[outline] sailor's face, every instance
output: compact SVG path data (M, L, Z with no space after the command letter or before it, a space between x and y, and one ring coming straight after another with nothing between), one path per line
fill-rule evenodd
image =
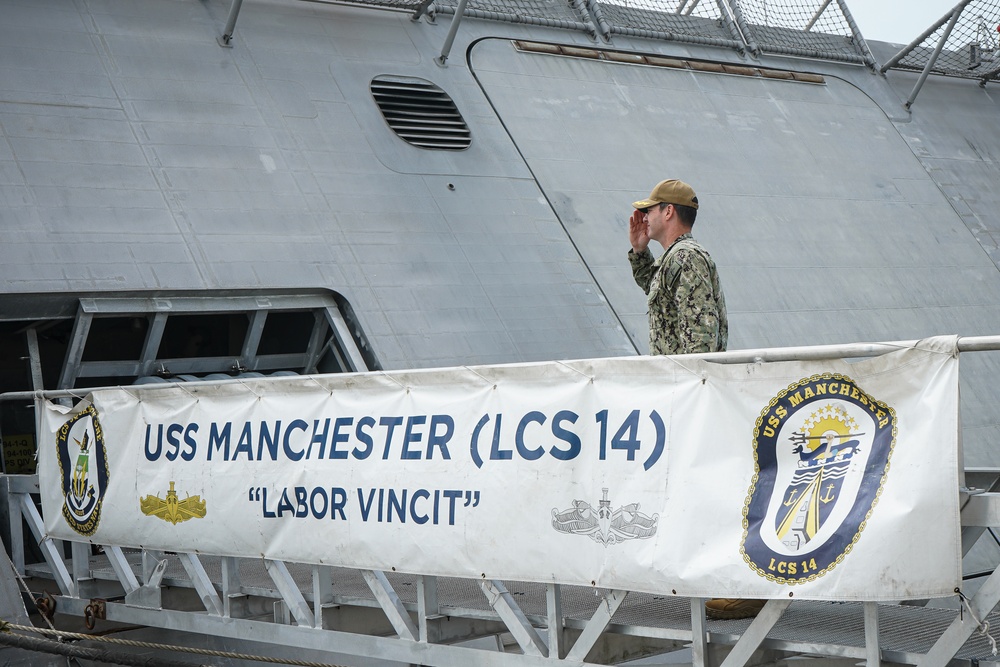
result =
M663 228L664 220L666 215L669 210L670 205L666 205L656 204L645 211L645 220L647 224L648 233L651 238L656 238L658 234Z

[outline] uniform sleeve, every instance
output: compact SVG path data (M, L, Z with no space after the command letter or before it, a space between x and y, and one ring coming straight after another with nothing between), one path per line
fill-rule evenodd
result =
M677 259L681 267L676 277L675 299L678 315L676 338L683 354L712 352L716 351L715 342L720 339L720 316L714 291L709 267L704 257L694 251L680 250Z
M641 253L636 253L630 249L628 255L632 270L634 279L640 288L647 294L649 293L650 285L656 269L654 265L654 257L648 248Z

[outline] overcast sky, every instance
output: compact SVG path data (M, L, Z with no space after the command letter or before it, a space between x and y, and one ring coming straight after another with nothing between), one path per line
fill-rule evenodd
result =
M907 44L918 36L957 4L960 0L847 0L847 5L855 19L864 38L902 44Z

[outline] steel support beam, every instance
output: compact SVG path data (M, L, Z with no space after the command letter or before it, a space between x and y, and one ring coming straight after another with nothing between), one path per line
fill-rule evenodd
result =
M790 599L774 599L769 600L740 638L729 654L722 663L720 667L742 667L748 663L754 653L760 646L773 626L781 617L791 603Z
M436 632L432 633L431 621L442 617L438 597L437 576L417 576L417 598L419 641L430 642L437 641Z
M63 595L78 596L78 589L52 539L45 536L44 525L31 497L25 493L17 493L16 497L21 509L21 514L26 521L40 548L47 563L51 569L55 582Z
M212 636L232 638L237 640L261 642L286 648L290 647L356 656L378 656L382 660L412 664L489 667L553 667L550 658L529 655L509 654L462 646L403 641L394 637L384 637L333 630L318 631L314 628L291 625L281 625L249 619L229 619L198 613L170 610L152 610L130 607L120 603L108 602L106 606L107 620ZM65 614L82 616L89 601L60 595L56 600L58 608ZM591 667L592 663L563 661L564 667Z
M149 583L157 571L160 567L160 563L166 560L163 552L147 549L142 551L142 561L141 580L145 583Z
M4 497L7 515L7 524L9 529L11 560L15 570L18 574L25 575L25 564L24 537L22 527L22 510L20 496L39 492L37 475L1 475L0 482ZM35 406L36 416L41 413L37 400Z
M78 591L80 590L81 582L90 578L91 575L89 559L91 551L91 547L90 543L71 542L72 572L72 578L77 583Z
M896 65L950 19L957 13L960 14L964 9L972 0L962 0L962 1L901 50L881 67L879 71L883 74Z
M435 60L438 65L445 66L451 49L466 8L469 0L459 0L458 4L443 45L441 53Z
M963 527L963 533L973 528L985 528L995 526L1000 526L1000 493L994 492L980 493L969 496L961 511L961 523ZM965 546L966 539L963 534L963 549ZM978 533L982 533L981 529Z
M830 5L833 0L825 0L816 11L804 28L805 33L811 31L815 24Z
M692 598L690 602L691 606L691 616L692 638L691 649L692 667L707 667L708 639L706 624L705 600L701 598Z
M879 624L878 607L877 602L864 602L864 625L866 649L866 667L880 667L881 663L881 653L879 639Z
M737 364L762 362L827 360L849 358L873 357L907 348L916 347L921 341L916 339L905 341L862 343L839 345L828 345L776 348L764 348L753 350L737 350L726 352L702 353L685 355L685 359L700 359L722 363L732 363ZM957 345L959 353L978 351L993 351L1000 350L1000 336L958 337Z
M565 642L564 623L562 609L562 590L559 584L548 583L546 589L546 601L548 632L548 646L549 656L555 659L565 657Z
M604 597L603 603L597 609L576 641L567 654L567 661L583 661L611 622L611 619L629 592L622 590L611 590Z
M165 360L148 363L136 361L100 361L82 362L78 368L77 377L132 376L153 375L160 372L166 372L172 375L195 373L215 373L233 370L246 370L240 360L233 356L224 357L195 357ZM304 352L258 356L254 361L254 370L262 372L292 367L304 369L310 360Z
M312 581L313 603L314 627L321 629L324 628L323 617L323 612L324 608L333 604L332 578L331 569L327 566L323 566L317 565L312 567Z
M691 4L685 8L684 6L687 2L686 0L678 10L676 13L690 16L700 3L700 0L691 0Z
M303 365L303 372L307 374L312 374L317 372L317 366L320 356L324 349L324 341L330 328L328 322L323 313L314 312L314 326L307 347L305 354L306 361ZM365 364L361 368L366 368Z
M395 591L383 572L374 570L363 570L362 573L369 587L398 635L402 639L418 641L419 632Z
M222 34L216 39L220 46L231 48L231 42L235 27L242 3L242 0L233 0L225 28Z
M256 360L259 345L268 314L267 310L258 310L250 313L250 321L248 329L241 351L240 364L245 368L251 370L256 370Z
M77 313L58 384L58 389L70 389L74 387L92 321L92 315L85 311L82 304Z
M741 41L746 45L747 49L753 57L757 57L760 53L760 48L753 36L753 33L747 24L738 0L717 0L720 4L720 13L724 20L728 21L731 14L740 35Z
M291 576L284 562L265 559L264 562L266 570L275 584L290 612L300 626L315 627L316 622L307 602Z
M33 390L40 391L44 389L44 384L40 357L40 353L37 335L37 330L33 327L29 327L26 332L26 336Z
M221 562L221 588L224 616L228 618L239 617L245 610L245 604L240 605L238 601L243 601L247 598L242 594L242 586L240 576L239 562L237 558L229 557L222 557Z
M140 359L141 367L141 371L136 375L143 376L150 375L154 369L154 365L159 347L161 343L167 320L167 314L162 312L156 312L150 320Z
M330 306L325 309L326 317L340 348L347 357L350 365L349 371L364 371L369 370L363 356L357 346L343 315L338 307Z
M971 613L960 613L922 659L916 663L916 667L945 667L971 635L981 627L981 620L985 618L1000 601L1000 569L996 569L982 584L979 590L967 603Z
M7 500L7 518L10 531L11 547L11 558L15 571L19 574L23 575L25 571L24 539L22 527L22 511L19 495L9 494Z
M498 580L482 580L480 585L491 606L500 616L525 655L548 657L548 649L525 615L503 584Z
M873 73L877 71L878 65L852 14L845 0L836 0L838 6L852 33L853 39L858 51L862 56L866 65L870 68Z
M180 553L178 555L183 566L209 614L217 616L223 616L223 606L221 601L197 554L187 553Z
M148 376L167 370L173 374L216 372L232 368L233 357L204 357L169 360L169 370L157 357L169 315L245 312L252 319L236 367L259 371L294 367L306 372L314 372L327 333L331 328L340 350L347 359L345 370L356 371L368 370L365 360L335 299L327 295L300 295L292 294L269 297L237 297L217 298L190 297L150 298L103 298L81 299L58 388L71 389L79 378L111 376ZM97 316L124 316L148 317L149 326L140 356L137 360L83 362L82 357L93 318ZM316 319L305 353L277 354L260 356L258 348L266 318L271 311L310 310ZM39 363L35 338L33 360L33 391L42 391ZM35 332L29 329L28 342L30 353Z
M131 593L139 589L140 585L120 546L105 546L104 551L114 571L119 582L125 590L126 596Z
M951 19L948 23L935 49L929 58L907 100L904 105L908 110L915 100L942 51L962 12L957 9L953 11Z

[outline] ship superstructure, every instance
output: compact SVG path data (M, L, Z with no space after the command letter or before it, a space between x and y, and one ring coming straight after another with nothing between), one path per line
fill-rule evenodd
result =
M684 629L624 616L622 592L574 591L561 600L543 585L432 581L376 571L318 572L184 557L176 561L113 546L16 545L22 511L35 528L36 394L70 405L95 387L254 380L261 377L420 369L644 355L647 305L628 274L627 206L663 177L691 182L703 203L694 233L716 258L730 305L731 351L794 347L793 358L815 355L815 346L914 340L949 332L971 341L1000 332L1000 151L996 0L964 0L906 46L865 41L844 0L684 0L661 3L527 0L376 0L346 3L287 0L76 0L70 3L4 0L0 5L0 409L12 557L20 573L56 578L73 614L97 599L127 596L137 622L152 627L164 580L208 602L207 622L159 613L169 627L202 622L194 634L223 634L210 624L269 608L266 644L327 651L305 626L340 628L338 653L357 661L472 665L458 641L501 635L526 659L559 632L582 633L607 663L692 643L691 607L686 600L665 611L660 600L645 600L651 615L682 618ZM997 353L989 342L963 349L961 435L968 487L992 490L998 476ZM807 433L803 453L823 442L830 452L800 473L796 511L774 530L802 544L822 528L831 471L849 468L848 440L866 437L845 425ZM74 447L72 496L83 509L100 490L94 432L81 430ZM969 527L964 567L969 575L991 572L1000 554L991 530ZM821 644L830 655L872 656L871 642L851 649L839 638L765 638L764 648L797 652ZM645 534L655 520L613 496L591 502ZM143 496L182 525L179 497L166 482ZM908 609L860 604L847 615L863 624L913 613ZM747 625L708 625L713 643L733 645ZM928 646L882 647L884 660L914 661ZM944 659L989 659L962 639ZM955 612L934 604L920 608L945 630ZM839 618L829 605L800 603L805 617ZM587 529L609 542L613 525L605 516ZM64 575L41 561L75 556ZM587 507L555 507L580 523ZM375 633L404 638L396 644L369 642ZM588 660L584 642L565 661Z

